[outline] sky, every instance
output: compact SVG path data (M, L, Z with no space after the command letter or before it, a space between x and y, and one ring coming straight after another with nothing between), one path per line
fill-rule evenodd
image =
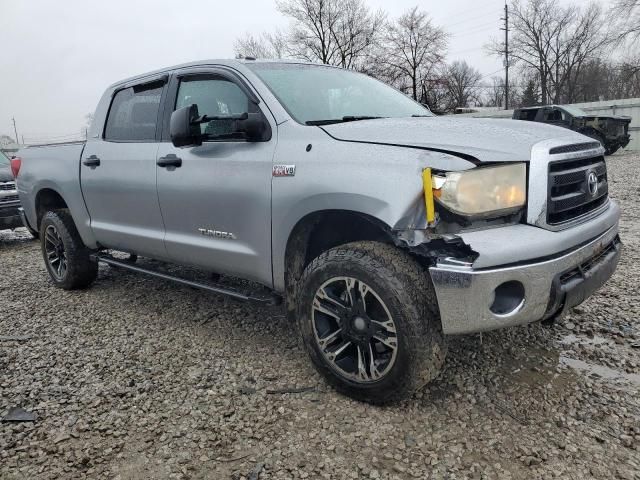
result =
M184 0L180 2L164 0L0 0L0 41L3 48L0 66L0 134L14 135L12 117L16 122L19 136L28 142L61 140L78 135L85 125L85 115L92 112L105 88L120 79L164 67L195 60L233 57L234 40L246 32L258 33L287 27L287 20L277 12L274 0ZM373 10L384 9L392 19L415 5L429 13L433 21L451 34L447 60L465 60L479 70L488 82L492 75L502 75L502 60L487 55L482 48L492 38L502 37L503 0L364 0Z

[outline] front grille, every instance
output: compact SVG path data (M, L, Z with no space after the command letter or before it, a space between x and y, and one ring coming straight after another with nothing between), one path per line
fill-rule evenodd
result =
M549 164L548 198L547 205L547 224L552 225L562 224L587 214L605 204L608 200L608 185L605 159L601 156L582 159L553 162ZM597 188L594 193L593 182L590 187L589 177L594 174L597 179Z
M8 196L0 197L0 204L4 203L8 203L20 200L18 195L10 195Z
M574 144L556 147L551 148L549 152L551 154L572 153L597 148L602 145L598 142L586 142L584 143Z
M7 182L5 183L0 183L0 191L9 191L16 190L16 186L15 182Z

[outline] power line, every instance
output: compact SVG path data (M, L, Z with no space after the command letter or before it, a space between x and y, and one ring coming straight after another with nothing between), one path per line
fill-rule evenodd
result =
M474 21L480 18L485 18L489 16L493 16L497 13L492 11L484 14L485 15L473 16L464 20L458 21L447 25L448 28L464 23Z
M463 31L459 34L456 33L452 34L453 37L458 38L478 33L485 31L491 30L495 28L495 22L492 22L481 25L475 26L472 29Z

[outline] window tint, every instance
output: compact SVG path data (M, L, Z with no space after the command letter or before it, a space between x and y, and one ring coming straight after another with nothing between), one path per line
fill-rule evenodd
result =
M143 89L132 87L118 91L113 99L106 124L105 135L105 140L124 141L155 141L156 126L162 90L162 84L154 86L147 86Z
M520 110L518 114L518 119L525 120L534 121L538 112L538 109L527 109L523 110Z
M177 109L196 103L200 115L206 115L210 117L231 116L249 112L250 104L248 97L234 82L221 78L212 78L208 79L185 79L180 82L176 104ZM232 119L220 119L201 124L201 133L209 138L233 136L236 122Z
M10 164L10 160L9 159L4 153L0 151L0 165L8 165Z
M397 118L416 116L433 116L429 110L395 89L371 77L348 70L325 66L301 64L248 62L246 66L253 70L269 88L288 112L300 123L316 122L324 120L339 120L346 116L387 117Z

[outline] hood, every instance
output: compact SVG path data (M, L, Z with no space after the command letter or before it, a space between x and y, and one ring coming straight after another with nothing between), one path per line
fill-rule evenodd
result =
M0 182L5 182L14 181L14 179L9 165L0 164Z
M504 119L459 118L452 117L394 118L366 120L321 126L332 138L342 141L381 144L437 150L465 157L471 156L481 162L499 162L530 161L532 145L544 140L555 139L564 140L568 144L585 142L585 136L564 128L542 124Z

